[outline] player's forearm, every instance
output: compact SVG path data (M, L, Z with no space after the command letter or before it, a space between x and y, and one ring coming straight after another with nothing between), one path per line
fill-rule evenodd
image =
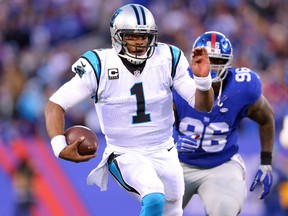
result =
M195 109L196 109L201 112L207 112L211 111L213 105L214 99L214 92L212 88L212 79L208 69L208 75L204 77L197 77L194 73L194 79L196 87L195 98Z
M263 125L259 125L260 140L261 144L261 151L266 152L272 152L274 143L275 135L275 130L274 121L272 121L268 123Z
M48 101L48 102L45 109L45 113L46 127L49 138L51 139L57 135L63 134L64 132L64 122L65 124L64 117L64 112L61 106L50 101Z
M265 116L264 121L260 123L258 121L259 127L259 131L261 146L261 153L260 157L261 161L261 165L271 165L272 161L272 153L274 144L275 134L275 127L274 116L272 111L272 109L268 109L268 108L264 110L267 112L263 112L263 116Z
M266 98L262 95L261 96L258 101L249 108L247 116L251 119L257 122L259 129L259 133L261 145L261 152L270 152L272 153L274 143L275 135L275 125L274 114L272 109Z
M201 91L198 89L196 89L195 98L195 109L196 109L201 112L210 112L213 106L214 100L214 92L212 88L211 87L209 91Z

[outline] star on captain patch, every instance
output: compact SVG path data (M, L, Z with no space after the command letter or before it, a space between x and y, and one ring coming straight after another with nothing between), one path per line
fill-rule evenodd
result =
M118 68L111 68L113 69L108 69L108 79L111 80L119 79L119 73Z

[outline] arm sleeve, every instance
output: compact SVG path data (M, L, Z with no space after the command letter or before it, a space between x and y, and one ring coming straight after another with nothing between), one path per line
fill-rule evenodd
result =
M70 108L74 106L85 99L89 96L93 96L95 93L97 88L97 84L96 80L95 75L91 66L87 64L84 71L86 73L80 75L76 73L74 77L69 81L62 86L51 96L49 100L57 104L58 104L66 111ZM79 60L74 63L74 67L76 65L81 66L81 60L82 62L87 61L80 58Z
M70 108L74 106L89 96L91 93L88 88L83 85L79 85L79 79L76 74L76 76L59 88L49 99L51 101L57 104L58 104L66 111Z
M195 96L196 88L195 81L190 77L189 72L190 69L189 64L183 53L182 52L181 57L179 63L176 70L175 76L173 80L173 86L178 93L182 97L187 101L190 106L194 107L195 105Z
M187 101L190 106L194 107L195 105L195 96L196 88L194 80L190 77L188 76L186 79L181 82L175 82L174 85L175 90L177 91L179 95Z

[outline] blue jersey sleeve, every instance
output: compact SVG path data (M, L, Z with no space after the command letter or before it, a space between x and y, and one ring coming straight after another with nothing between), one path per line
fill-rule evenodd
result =
M262 86L260 78L257 73L256 73L248 68L232 68L234 69L230 69L230 73L232 73L232 78L231 82L233 83L233 86L230 86L232 92L242 92L239 94L235 94L235 100L233 100L235 104L240 105L248 104L249 105L254 104L260 97L262 93Z

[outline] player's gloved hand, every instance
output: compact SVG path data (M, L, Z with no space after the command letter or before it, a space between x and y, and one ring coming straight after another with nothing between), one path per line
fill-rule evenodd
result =
M185 153L194 152L199 146L198 142L197 144L197 139L201 136L197 135L190 135L188 136L184 136L180 138L179 139L176 144L176 147L179 153Z
M253 191L258 183L261 182L263 187L263 191L260 197L258 198L263 199L269 194L273 181L272 170L272 166L270 165L260 165L260 166L256 174L252 184L250 188L250 191Z

